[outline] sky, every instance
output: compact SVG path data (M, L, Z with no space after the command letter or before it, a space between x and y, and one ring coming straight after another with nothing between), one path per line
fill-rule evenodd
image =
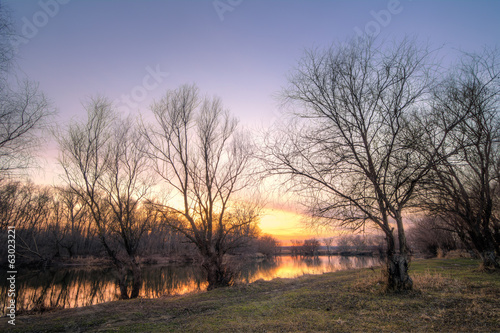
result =
M167 91L185 83L196 83L203 94L219 96L225 105L244 127L255 129L267 127L280 117L278 94L287 83L287 77L306 49L326 47L359 34L366 34L384 39L399 39L409 34L440 48L445 57L458 51L477 51L486 46L500 46L500 1L480 1L372 0L368 1L242 0L171 1L147 0L0 0L1 4L9 8L19 38L12 41L17 51L17 64L24 75L37 82L58 112L55 123L62 125L84 114L82 104L89 97L100 95L108 97L122 113L148 113L149 105ZM300 215L285 209L269 208L263 219L262 228L264 232L277 235L283 240L308 238L313 234L300 228ZM35 176L41 182L50 184L58 182L56 159L57 149L55 143L47 143L42 166Z

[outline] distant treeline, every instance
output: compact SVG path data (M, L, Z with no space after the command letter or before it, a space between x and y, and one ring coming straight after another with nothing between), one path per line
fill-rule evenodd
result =
M89 209L81 201L75 193L63 187L55 187L36 185L31 182L13 181L0 182L0 230L6 230L8 226L16 226L16 240L17 264L45 266L83 257L107 258L106 252L99 238L99 233L91 218ZM172 261L188 261L199 260L199 255L193 244L187 241L185 236L166 225L163 217L149 218L153 213L145 203L141 208L144 221L148 217L144 232L137 245L137 256L147 263L155 263L158 257L164 257ZM254 255L258 253L268 256L275 254L279 244L272 236L249 232L240 246L231 250L229 254L238 255ZM123 246L123 240L117 237L112 222L106 234L114 251L118 252ZM7 261L7 247L1 247L0 251L2 260ZM7 232L1 232L2 243L6 244ZM130 233L138 231L131 228Z
M320 239L314 238L303 240L291 240L291 245L281 247L281 253L296 256L339 255L374 255L385 256L386 248L386 242L383 235L377 234L344 234L340 236ZM411 221L408 231L408 240L410 248L413 254L428 257L435 257L444 256L449 252L458 250L464 255L476 256L471 246L462 242L458 234L443 227L442 221L435 218L425 216Z

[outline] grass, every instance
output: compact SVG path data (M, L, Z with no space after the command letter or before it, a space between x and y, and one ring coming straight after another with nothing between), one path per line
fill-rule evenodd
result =
M500 274L480 271L478 262L470 259L432 259L412 262L411 272L416 290L402 294L388 294L383 291L383 275L380 269L370 269L343 271L294 279L276 279L268 282L262 281L196 294L158 299L141 299L114 302L76 309L61 310L40 315L17 316L15 328L6 324L6 318L1 318L0 331L9 327L14 332L332 332L427 332L431 331L458 332L476 332L500 331Z

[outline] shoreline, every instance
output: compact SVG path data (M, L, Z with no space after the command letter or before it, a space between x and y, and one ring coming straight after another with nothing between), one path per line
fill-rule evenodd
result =
M373 332L378 331L494 331L500 325L500 273L484 273L477 269L480 263L476 260L463 259L425 259L413 261L410 273L415 282L415 290L404 294L386 294L381 289L381 269L356 269L316 275L308 275L293 279L276 278L270 281L259 280L249 284L240 284L207 292L156 299L138 299L123 301L116 301L80 308L58 310L42 314L17 316L15 327L8 327L4 317L0 328L8 328L15 332L91 332L95 331L146 332L179 331L187 332L278 331L298 332L309 331Z
M68 268L80 268L102 266L108 266L112 268L113 264L110 258L90 256L81 256L72 258L59 258L52 260L48 264L42 261L38 262L23 263L19 264L19 268L32 269ZM256 260L271 260L278 257L289 256L305 259L319 257L335 257L339 256L346 257L378 257L380 254L370 251L336 251L329 254L321 252L316 255L293 255L287 251L284 251L271 256L260 255L259 253L252 255L236 255L228 256L228 258L242 258ZM195 256L178 255L170 256L153 255L141 257L138 260L141 266L168 265L173 264L184 265L197 263L201 261ZM415 258L420 258L420 256L415 256Z

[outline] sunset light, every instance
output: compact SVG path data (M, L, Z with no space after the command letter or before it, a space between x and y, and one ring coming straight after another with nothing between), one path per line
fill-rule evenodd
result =
M331 233L318 233L318 231L307 226L307 223L303 223L308 219L306 215L290 211L278 209L274 209L269 209L265 210L261 219L260 227L263 233L272 235L278 239L284 247L291 245L291 240L298 240L302 241L306 239L330 237L336 236L338 233L332 226Z
M0 318L0 332L441 332L497 332L500 326L500 32L500 0L368 0L0 0Z

